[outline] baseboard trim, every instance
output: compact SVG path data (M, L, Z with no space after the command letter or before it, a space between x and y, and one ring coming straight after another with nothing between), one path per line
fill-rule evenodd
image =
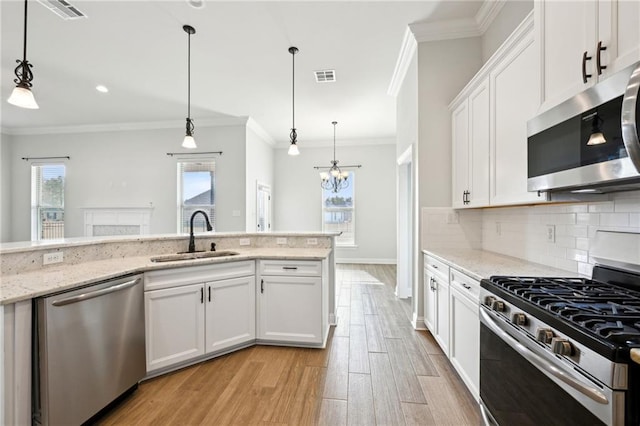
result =
M397 263L396 259L372 258L336 258L336 263L343 264L389 264L394 265Z
M413 318L411 322L414 329L417 330L427 330L427 329L424 323L424 317L420 316L417 316L414 312Z

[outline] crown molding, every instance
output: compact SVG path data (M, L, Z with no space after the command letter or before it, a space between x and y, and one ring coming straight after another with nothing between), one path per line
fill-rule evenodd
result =
M399 55L397 59L395 67L387 93L391 96L397 97L405 78L412 60L417 49L417 41L409 27L405 31Z
M251 130L259 137L268 145L275 148L276 143L274 139L265 131L263 127L259 125L257 121L256 121L251 117L249 117L246 124L247 128Z
M482 35L478 26L474 18L465 18L461 19L433 22L422 22L409 24L409 27L418 42L425 42L474 37Z
M90 133L122 131L150 130L184 128L184 120L168 120L170 121L147 122L125 123L94 124L67 126L33 127L35 128L10 128L4 127L1 129L2 133L9 135L32 135L65 134ZM194 121L198 128L234 126L243 126L248 125L249 117L243 116L239 117L230 117L207 119L195 119Z
M475 16L475 22L483 35L497 16L507 2L504 0L485 0L479 10Z
M392 145L396 144L395 138L368 138L364 139L343 139L335 144L337 146L341 147L352 146L369 146ZM333 141L331 140L324 141L320 140L314 141L305 141L302 146L298 140L298 142L301 152L305 148L310 148L333 147ZM289 146L289 142L280 142L275 145L275 149L288 149Z

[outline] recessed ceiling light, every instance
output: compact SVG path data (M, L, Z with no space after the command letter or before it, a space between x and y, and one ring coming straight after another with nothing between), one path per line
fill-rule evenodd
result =
M102 85L97 85L96 88L96 90L102 93L108 93L109 91L109 90L106 86Z
M194 8L196 9L200 9L204 7L205 5L204 0L187 0L188 4Z

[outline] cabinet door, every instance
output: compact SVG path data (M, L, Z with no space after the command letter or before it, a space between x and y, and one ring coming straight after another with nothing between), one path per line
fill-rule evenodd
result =
M206 322L205 326L206 332L206 353L214 352L255 340L255 276L237 278L205 283L206 311Z
M582 91L596 82L595 56L597 25L597 1L546 1L534 1L535 21L540 48L541 67L535 61L532 66L541 69L543 82L542 91L542 105L541 110L545 110L557 104ZM582 78L582 60L584 52L592 59L586 61L586 73L592 75L585 85ZM520 88L525 89L525 86L535 81L522 76Z
M434 275L429 271L425 269L424 274L424 292L423 296L424 300L424 321L425 325L431 332L434 336L436 333L435 323L436 319L436 296L432 279L433 279Z
M601 64L606 67L599 78L604 78L640 60L640 2L625 0L598 0L598 41L607 49L601 52Z
M529 34L495 69L490 75L491 107L494 122L491 128L490 152L491 158L490 196L492 205L503 205L544 201L536 193L527 191L527 121L536 115L538 100L538 83L537 60L533 42L533 34Z
M462 104L455 109L452 114L452 159L453 173L452 196L452 204L454 208L459 208L466 207L464 200L466 199L465 194L468 190L469 174L469 114L468 101L466 98Z
M202 284L185 286L145 292L146 342L147 372L191 359L204 354L204 313L205 313L203 296L204 288Z
M258 310L258 338L268 342L323 343L322 328L322 277L272 276L262 276L256 287Z
M489 129L490 115L489 81L487 78L480 86L473 91L469 97L469 166L468 207L483 207L489 205L489 169L490 131Z
M450 360L469 389L474 398L478 400L479 394L479 358L480 342L479 340L480 328L478 305L470 300L455 288L451 286L451 327Z
M449 284L445 281L438 277L434 277L435 297L436 298L435 302L437 306L436 311L436 332L434 336L442 349L445 355L449 356L449 333L450 329L449 325L450 321L449 314Z

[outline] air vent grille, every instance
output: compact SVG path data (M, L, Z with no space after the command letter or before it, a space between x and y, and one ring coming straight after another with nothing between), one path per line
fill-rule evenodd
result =
M88 17L84 13L68 2L64 0L38 0L38 2L45 6L54 13L60 17L65 20L70 20L84 18Z
M335 82L336 80L335 70L322 70L318 71L314 71L316 82L321 83L331 82Z

